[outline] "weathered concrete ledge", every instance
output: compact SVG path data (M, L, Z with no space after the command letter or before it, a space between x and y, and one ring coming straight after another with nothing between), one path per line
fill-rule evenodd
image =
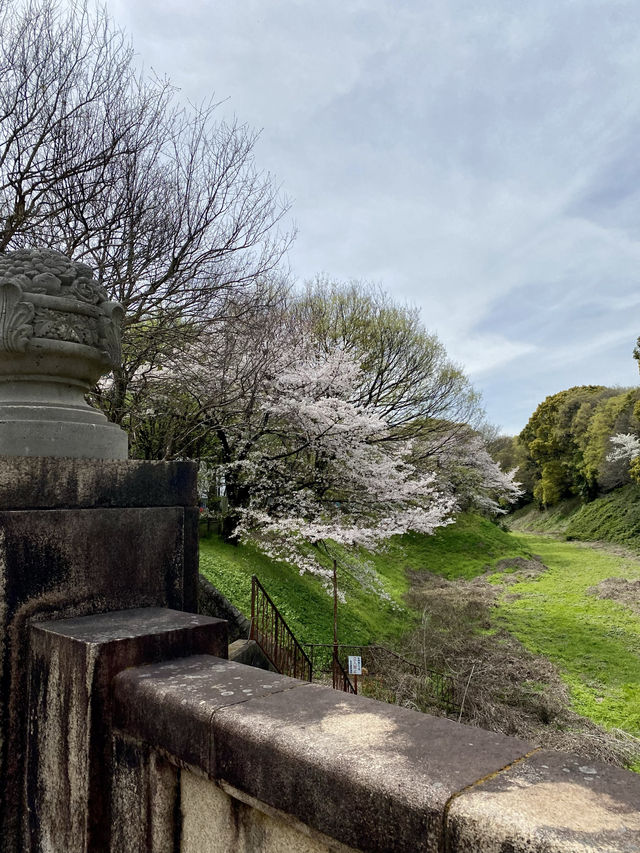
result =
M640 776L576 756L542 749L521 762L465 792L450 804L447 823L451 851L494 853L536 851L557 851L563 853L584 853L594 851L613 853L636 853L640 848Z
M626 853L640 849L640 776L566 754L539 751L526 742L298 681L207 656L196 657L123 671L114 680L114 724L123 735L205 775L227 791L228 787L336 842L361 851L490 851L516 853L598 851ZM183 819L189 821L183 804Z

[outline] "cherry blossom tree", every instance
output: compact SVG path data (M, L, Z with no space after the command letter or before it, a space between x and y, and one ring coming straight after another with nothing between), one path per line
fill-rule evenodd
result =
M430 534L439 526L450 523L455 510L472 506L491 513L501 512L522 494L512 472L506 473L492 460L480 436L468 429L456 443L448 442L437 456L438 463L428 470L414 460L422 456L412 439L385 440L391 428L388 420L373 408L352 400L361 380L359 365L339 347L329 351L299 346L280 354L283 361L268 383L260 408L266 442L226 467L233 476L250 482L248 504L239 511L236 536L257 538L271 554L328 578L329 570L318 567L317 554L307 546L330 541L345 546L379 547L384 540L410 530Z
M629 475L634 482L640 483L640 438L632 433L620 433L611 437L610 441L614 445L614 449L607 456L607 461L629 460Z
M171 428L165 438L167 455L198 455L224 479L229 508L222 529L228 539L256 537L264 548L308 570L322 571L314 544L331 542L344 546L379 547L384 540L410 530L428 533L450 520L455 510L472 506L490 512L502 511L501 504L515 500L521 494L512 474L504 474L489 456L482 438L468 427L452 423L449 436L441 426L431 440L435 446L425 447L425 440L396 431L397 425L390 410L362 397L363 369L359 355L341 345L319 341L300 314L289 309L286 293L274 286L265 288L260 311L253 295L246 305L236 297L225 313L234 314L234 322L214 325L205 334L164 359L162 370L148 370L141 378L140 406L144 416L130 426L134 441L165 423Z
M438 445L434 452L426 452L422 458L426 458L427 464L436 475L437 481L445 493L451 494L455 499L459 510L475 510L491 516L506 513L509 506L516 502L524 493L521 483L516 481L517 467L505 472L492 457L483 436L470 428L462 429L458 428L448 441L445 436L438 437Z
M615 448L606 456L608 461L626 460L630 461L640 456L640 438L630 433L620 433L611 437L610 441Z
M295 301L294 310L306 322L319 346L328 350L337 345L351 355L361 368L353 398L364 405L373 407L386 418L389 428L383 440L393 440L396 436L421 438L424 452L435 453L441 443L454 441L458 430L481 426L484 416L479 397L459 366L452 363L437 336L426 329L415 306L396 302L379 286L357 281L340 283L318 276Z

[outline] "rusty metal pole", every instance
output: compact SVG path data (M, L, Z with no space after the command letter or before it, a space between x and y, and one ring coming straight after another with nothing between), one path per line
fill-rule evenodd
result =
M333 685L334 689L337 689L337 672L338 650L338 637L337 606L338 602L337 589L337 561L334 557L333 562L333 602L334 606L333 651Z
M257 617L256 608L256 577L255 575L252 576L251 597L251 612L250 635L250 639L256 639L256 615Z

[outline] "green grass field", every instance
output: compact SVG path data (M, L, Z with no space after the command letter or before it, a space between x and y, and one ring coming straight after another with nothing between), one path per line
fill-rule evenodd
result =
M606 728L618 728L640 737L640 617L624 606L589 593L589 589L607 578L622 577L632 580L640 578L640 557L598 549L588 545L525 533L510 534L488 520L465 514L453 525L440 529L432 536L409 535L394 538L383 551L357 554L361 575L365 564L369 588L364 588L353 578L352 556L339 552L339 584L347 599L339 605L339 640L346 644L381 643L402 651L402 638L418 626L420 614L411 610L405 602L411 572L428 571L454 581L464 581L480 575L503 588L491 617L491 632L504 627L530 651L551 660L568 686L574 710ZM252 546L232 546L214 538L201 540L201 571L245 614L250 610L250 576L256 573L301 642L326 643L332 641L332 597L316 576L302 575L292 566L274 562ZM512 557L527 557L537 554L549 570L515 583L510 571L497 571L497 561ZM385 593L383 598L372 588L377 585ZM574 517L576 508L565 514Z
M627 557L547 537L525 535L520 538L523 545L539 555L549 570L532 579L507 586L495 613L496 623L510 631L531 651L544 656L556 664L570 688L575 711L606 727L617 727L640 737L640 618L623 606L589 593L590 588L609 577L640 578L640 558Z

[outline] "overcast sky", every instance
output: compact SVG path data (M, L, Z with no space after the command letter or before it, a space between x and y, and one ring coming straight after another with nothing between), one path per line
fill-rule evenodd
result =
M381 283L395 298L419 305L426 328L435 332L483 395L489 419L507 433L519 432L538 403L548 395L577 384L637 385L640 379L631 351L640 332L640 3L636 0L266 0L106 0L111 15L129 34L145 66L167 75L192 101L216 95L222 117L234 116L262 132L255 151L258 166L273 173L290 199L298 236L289 256L292 270L300 281L322 272L337 280L362 279Z

